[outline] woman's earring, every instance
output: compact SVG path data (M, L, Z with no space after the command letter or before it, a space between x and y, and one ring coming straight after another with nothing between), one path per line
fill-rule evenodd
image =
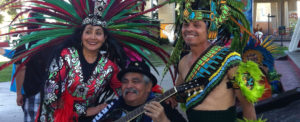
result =
M108 42L106 42L105 46L106 44L106 50L108 53L108 47L109 49L108 44Z

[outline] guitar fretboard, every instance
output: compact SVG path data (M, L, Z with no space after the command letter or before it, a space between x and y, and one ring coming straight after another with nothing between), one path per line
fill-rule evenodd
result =
M144 114L144 108L145 104L141 106L132 111L127 114L126 115L126 116L119 119L114 122L126 122L130 121L135 118L142 114L143 112ZM176 87L173 87L173 88L167 91L163 94L156 97L149 102L154 101L161 102L168 98L169 97L175 94L176 92L177 94L177 90Z

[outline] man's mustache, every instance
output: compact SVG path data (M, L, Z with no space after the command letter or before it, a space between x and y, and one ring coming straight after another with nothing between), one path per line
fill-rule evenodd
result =
M131 92L132 93L139 94L137 90L134 88L126 88L124 91L125 96L126 95Z
M183 35L189 35L189 34L193 35L198 36L198 33L191 31L187 31L183 33L185 34Z

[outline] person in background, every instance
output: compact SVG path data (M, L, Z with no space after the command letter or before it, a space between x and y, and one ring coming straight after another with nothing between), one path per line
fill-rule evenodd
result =
M35 54L25 58L24 57L22 61L15 62L17 71L15 76L16 84L17 101L17 105L22 107L24 114L24 122L34 122L40 103L40 92L44 83L46 75L46 71L47 59L48 58L51 51L51 49L50 48L46 48ZM39 22L45 22L45 19L39 19L42 15L39 14L34 12L30 12L29 14L28 21L32 23ZM19 55L22 51L25 51L33 47L33 45L38 41L34 41L17 48L15 52L15 56ZM31 30L40 28L40 26L32 24L31 26L28 26L28 30ZM25 65L21 65L24 60L26 63ZM28 33L29 35L33 33Z
M6 49L2 48L0 48L0 55L4 55L3 56L10 59L13 58L15 50ZM15 63L14 65L13 63L11 77L11 82L10 91L16 92L16 81L13 77L15 73L16 69ZM25 90L21 89L21 93L24 94L24 91Z
M8 58L11 59L13 57L14 53L14 51L13 50L5 49L0 47L0 55L4 55L3 56Z

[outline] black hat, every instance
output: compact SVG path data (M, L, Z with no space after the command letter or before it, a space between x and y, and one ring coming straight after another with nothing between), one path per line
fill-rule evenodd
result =
M135 72L143 74L149 77L154 87L157 83L157 80L154 75L150 72L150 68L145 62L135 61L133 62L131 62L128 66L128 67L120 71L117 76L120 81L121 81L121 79L126 73L131 72Z

